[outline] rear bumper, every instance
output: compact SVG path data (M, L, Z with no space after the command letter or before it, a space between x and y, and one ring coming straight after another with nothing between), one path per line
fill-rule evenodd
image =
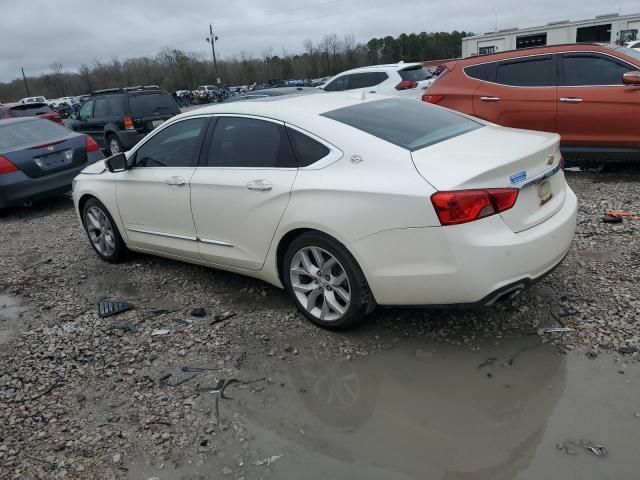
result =
M97 151L89 153L89 160L85 163L77 167L41 177L37 178L33 178L29 177L19 170L8 174L0 175L0 208L4 208L21 205L28 201L33 201L63 193L71 190L72 182L75 177L85 168L89 165L103 158L102 152Z
M381 305L426 305L491 304L504 296L528 286L542 277L559 264L568 252L575 232L577 208L576 195L567 186L565 203L557 213L539 225L519 233L514 233L498 215L459 226L397 229L381 232L352 243L349 247L363 269L377 303Z

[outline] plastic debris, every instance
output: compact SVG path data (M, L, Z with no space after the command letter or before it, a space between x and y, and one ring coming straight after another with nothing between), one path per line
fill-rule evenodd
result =
M577 453L570 447L572 446L584 449L588 451L592 454L599 457L606 457L608 453L605 447L588 440L570 440L557 444L556 448L559 450L564 450L566 454L574 455Z
M485 367L492 366L493 364L497 359L496 357L489 357L476 368L481 369Z
M212 325L227 320L234 317L236 313L231 311L227 311L220 314L215 314L213 317L213 321L209 324Z
M114 329L132 332L136 332L137 331L137 327L129 321L124 321L126 322L118 322L111 325L111 328Z
M633 212L622 210L618 210L616 211L608 211L607 210L606 215L610 217L631 217L635 215L635 212Z
M278 460L284 456L282 455L275 455L270 457L269 457L259 460L257 460L253 463L255 466L259 466L263 465L270 466L270 465Z
M100 317L104 318L124 312L134 308L133 305L126 302L121 301L101 300L98 304L98 312Z
M538 335L548 334L549 333L566 333L571 332L575 329L568 327L553 327L551 328L547 328L539 329L538 331Z
M191 316L198 317L202 317L206 316L206 311L205 309L201 307L196 307L198 308L193 308L191 312Z
M581 172L584 170L580 167L567 167L563 169L565 170L563 171L576 172Z
M156 329L152 331L151 336L161 336L167 334L171 332L167 329L161 328L160 329Z
M638 351L637 347L629 346L618 347L618 352L622 354L632 354Z
M614 216L605 216L602 218L602 222L605 223L615 224L622 223L623 219L622 217Z

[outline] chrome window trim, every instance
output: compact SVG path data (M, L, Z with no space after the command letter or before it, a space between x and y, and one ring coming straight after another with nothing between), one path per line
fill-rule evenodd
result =
M221 246L227 247L234 248L234 245L229 243L217 240L209 239L199 238L196 240L202 243Z
M462 68L463 73L467 78L485 83L508 88L534 88L538 89L545 88L578 88L609 87L625 87L625 84L593 85L577 85L573 86L567 85L541 86L523 86L509 85L478 79L467 74L466 69L472 67L493 63L530 58L538 56L553 56L558 55L579 53L590 54L598 54L610 57L626 64L635 70L640 70L640 67L637 66L621 58L606 52L587 50L573 50L569 51L555 52L547 53L543 53L507 58L468 65Z

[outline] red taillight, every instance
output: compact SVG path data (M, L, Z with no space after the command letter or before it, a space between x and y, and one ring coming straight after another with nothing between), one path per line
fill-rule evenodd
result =
M14 172L18 170L16 166L10 161L5 157L0 155L0 175L9 173Z
M404 90L416 88L418 86L418 82L414 81L404 80L395 86L396 91L397 90Z
M60 116L58 115L53 118L53 121L61 125L64 125L64 119Z
M466 190L443 192L437 192L431 196L431 200L442 226L460 224L469 222L490 216L512 208L516 201L519 190L510 188L502 189Z
M426 94L422 96L422 101L429 103L436 104L440 102L444 99L444 95L430 95Z
M86 145L87 153L93 152L99 150L99 146L95 140L91 137L87 135L86 138Z
M124 119L124 128L128 130L132 130L135 128L133 122L132 118L128 116L125 116Z

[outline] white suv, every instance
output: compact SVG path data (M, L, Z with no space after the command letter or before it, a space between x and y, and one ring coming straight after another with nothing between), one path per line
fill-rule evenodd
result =
M367 92L402 96L415 98L420 100L424 90L430 86L434 79L432 73L420 63L398 63L396 64L378 65L348 70L337 75L324 85L320 87L326 91L341 91L359 89L367 89Z

